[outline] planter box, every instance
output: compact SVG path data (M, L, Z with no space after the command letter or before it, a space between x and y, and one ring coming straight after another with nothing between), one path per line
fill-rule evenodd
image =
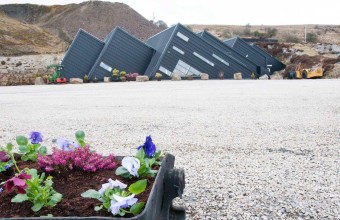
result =
M144 220L163 220L170 219L177 220L185 219L185 211L184 207L176 207L172 205L172 200L177 197L181 197L182 194L185 187L185 179L184 170L180 169L174 169L175 157L170 154L166 154L162 161L162 163L157 175L153 186L145 207L143 211L138 215L130 218L112 217L89 216L89 217L56 217L50 218L38 217L34 217L6 218L9 219L35 219L39 220L46 219L46 220L53 219L59 219L57 220L66 219L110 219L114 220L123 219L137 220L135 219ZM116 157L116 159L121 160L123 157Z

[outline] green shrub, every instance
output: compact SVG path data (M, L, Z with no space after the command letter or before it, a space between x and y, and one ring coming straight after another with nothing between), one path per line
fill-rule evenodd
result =
M308 43L316 43L318 40L318 36L314 33L307 33L306 40Z
M226 30L223 30L222 35L223 38L231 38L232 36L229 30L228 29L224 29Z
M296 35L295 34L287 33L284 37L285 42L290 43L300 43L302 42L300 38Z

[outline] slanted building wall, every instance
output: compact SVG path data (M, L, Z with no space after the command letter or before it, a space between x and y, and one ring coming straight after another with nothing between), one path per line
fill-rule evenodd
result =
M104 42L95 37L82 29L80 29L77 34L64 57L61 64L65 67L61 71L61 75L69 79L72 78L79 78L83 79L84 76L89 74L93 66L102 50L104 46Z
M121 71L125 71L128 73L138 73L143 76L153 55L155 50L143 42L139 40L122 29L117 27L110 33L106 39L105 45L98 58L94 64L90 72L89 78L93 79L95 77L100 80L107 76L107 77L112 76L112 70L116 68Z

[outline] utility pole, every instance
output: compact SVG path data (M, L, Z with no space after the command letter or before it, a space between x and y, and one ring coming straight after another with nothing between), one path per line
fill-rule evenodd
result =
M305 43L307 43L307 39L305 38L307 38L307 34L306 25L304 25L304 37L305 41L304 39Z

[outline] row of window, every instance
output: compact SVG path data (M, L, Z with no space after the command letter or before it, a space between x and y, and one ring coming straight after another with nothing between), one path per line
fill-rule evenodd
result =
M197 57L204 61L205 62L212 66L214 66L214 63L209 60L196 52L192 53ZM216 59L223 63L224 64L228 66L230 65L229 63L220 57L215 54L211 55ZM189 38L180 32L177 32L177 36L183 40L187 42L189 41ZM173 46L173 49L183 55L184 55L184 51L183 51L177 47L175 46Z

